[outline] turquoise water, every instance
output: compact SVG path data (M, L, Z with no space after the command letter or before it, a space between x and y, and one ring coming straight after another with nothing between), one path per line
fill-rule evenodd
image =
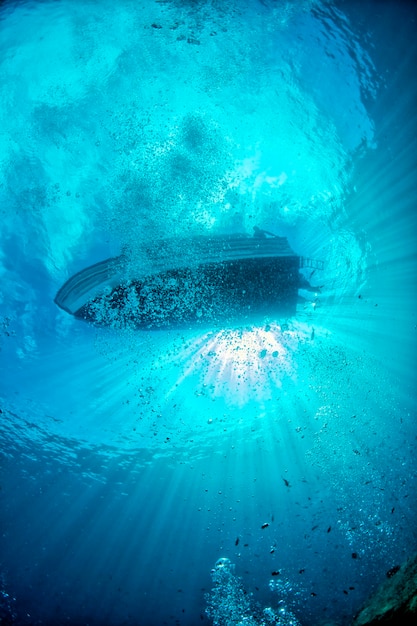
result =
M0 204L1 512L0 563L3 614L14 624L162 625L237 624L245 616L250 624L346 624L389 569L416 550L416 404L413 392L416 364L416 80L416 12L411 3L246 0L64 1L3 2L0 7ZM318 293L303 293L294 319L269 318L241 328L149 332L95 328L69 317L52 302L59 287L75 272L122 251L140 260L141 243L163 238L252 231L255 224L286 237L298 255L324 260L324 269L310 277Z

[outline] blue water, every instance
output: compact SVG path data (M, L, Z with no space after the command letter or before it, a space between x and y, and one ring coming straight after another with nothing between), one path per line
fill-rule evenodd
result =
M0 547L1 617L17 624L164 625L245 624L346 624L390 569L417 549L416 490L416 316L417 84L416 10L411 2L345 2L249 0L119 0L3 2L0 7L0 268L1 526ZM303 293L294 319L269 318L242 328L148 332L96 328L72 318L54 305L55 292L73 273L123 250L140 259L141 243L160 238L252 231L254 224L286 237L297 254L325 261L323 270L310 277L318 293ZM229 559L226 569L214 568L218 558Z

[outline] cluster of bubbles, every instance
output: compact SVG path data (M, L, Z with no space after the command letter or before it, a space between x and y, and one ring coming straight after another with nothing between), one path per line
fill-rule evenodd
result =
M0 572L0 624L5 626L10 625L17 623L17 616L15 611L15 607L16 599L8 593L4 574Z
M212 621L214 626L300 626L300 623L294 615L282 605L277 610L270 607L262 608L250 599L253 594L248 594L244 589L241 578L235 575L235 566L226 556L218 559L212 572L212 578L214 585L210 593L206 594L206 614Z

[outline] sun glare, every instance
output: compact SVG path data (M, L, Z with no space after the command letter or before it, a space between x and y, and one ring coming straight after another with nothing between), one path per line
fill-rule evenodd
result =
M177 351L174 357L171 350L166 358L179 369L179 374L170 390L169 395L177 392L182 385L194 381L208 391L213 398L222 397L226 403L240 406L252 400L266 400L271 398L276 390L282 386L283 380L288 378L295 379L297 370L295 355L301 344L311 340L314 335L312 328L306 325L292 321L291 324L270 324L260 327L256 326L248 328L228 329L207 333L191 339Z

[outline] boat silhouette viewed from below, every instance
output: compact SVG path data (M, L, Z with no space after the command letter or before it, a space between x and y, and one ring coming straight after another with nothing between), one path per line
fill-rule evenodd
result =
M287 239L255 228L255 236L240 234L159 240L140 245L136 254L124 254L95 264L77 273L62 286L55 298L55 304L78 319L99 325L117 328L130 327L143 329L184 328L198 326L218 327L253 322L265 316L291 316L295 314L299 287L309 285L299 271L304 266L320 268L321 262L300 257L289 246Z

